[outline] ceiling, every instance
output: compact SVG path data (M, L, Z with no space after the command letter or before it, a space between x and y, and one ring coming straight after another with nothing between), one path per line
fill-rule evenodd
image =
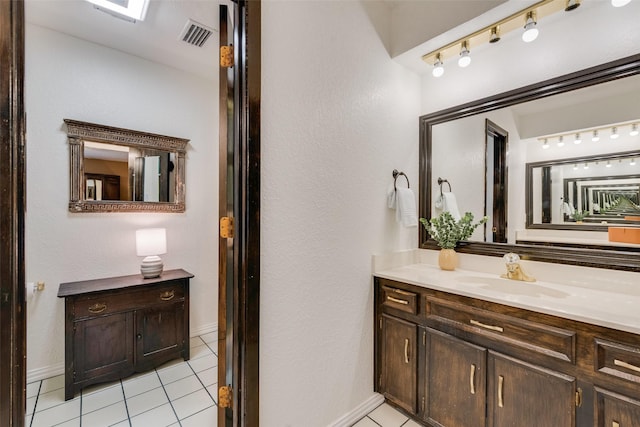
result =
M26 22L31 23L140 57L155 62L171 66L212 80L217 78L218 25L219 1L211 0L151 0L145 20L141 22L131 23L110 15L97 9L91 4L83 0L25 0ZM189 18L214 30L202 47L193 46L178 39Z
M25 0L26 20L31 23L140 57L186 71L212 80L217 78L218 22L219 4L229 4L229 0L150 0L146 18L143 22L132 23L119 19L97 9L91 4L83 0ZM365 8L376 3L383 9L381 16L387 16L388 23L398 28L404 42L413 45L433 38L436 30L440 34L459 25L464 21L501 3L506 0L459 0L453 3L449 0L416 1L412 0L361 0ZM213 33L202 47L195 47L182 41L178 38L188 19L213 29ZM454 9L465 13L452 13ZM460 8L460 4L471 5Z

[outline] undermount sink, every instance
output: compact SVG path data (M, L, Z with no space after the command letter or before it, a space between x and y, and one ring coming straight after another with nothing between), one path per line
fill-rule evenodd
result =
M505 294L520 295L524 295L532 297L541 297L543 296L555 298L567 298L569 294L547 286L529 282L517 281L496 277L475 276L465 275L459 275L454 280L462 284L473 285L476 287Z

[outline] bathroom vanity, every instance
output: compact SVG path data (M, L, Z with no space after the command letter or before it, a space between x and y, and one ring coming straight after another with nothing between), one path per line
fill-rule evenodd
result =
M163 271L160 277L146 280L139 274L134 275L65 283L59 286L58 297L65 297L65 400L72 399L78 391L89 385L123 378L137 372L148 370L175 358L189 359L189 279L194 276L182 269Z
M500 278L500 273L494 274L461 270L445 272L432 265L419 263L374 271L375 303L375 389L391 403L418 421L430 426L461 427L492 426L596 426L617 427L640 426L640 295L617 294L613 282L610 290L604 284L601 290L541 281L528 283Z

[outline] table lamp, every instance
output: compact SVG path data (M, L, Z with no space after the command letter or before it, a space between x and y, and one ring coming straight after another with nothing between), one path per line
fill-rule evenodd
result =
M163 264L159 255L166 253L166 228L149 228L136 230L136 255L145 257L142 262L140 268L141 273L144 278L152 278L159 277L163 270Z

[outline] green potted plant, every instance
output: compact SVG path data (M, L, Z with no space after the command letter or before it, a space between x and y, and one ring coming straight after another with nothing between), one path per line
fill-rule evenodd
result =
M572 215L573 219L575 220L576 224L582 224L586 211L578 210L576 210Z
M439 265L442 270L454 270L457 264L457 255L454 249L460 241L468 239L479 225L486 223L488 217L484 216L481 220L474 224L474 217L472 213L466 212L460 220L456 221L449 212L444 212L438 216L430 219L420 218L420 221L429 235L433 238L441 249L439 256Z

